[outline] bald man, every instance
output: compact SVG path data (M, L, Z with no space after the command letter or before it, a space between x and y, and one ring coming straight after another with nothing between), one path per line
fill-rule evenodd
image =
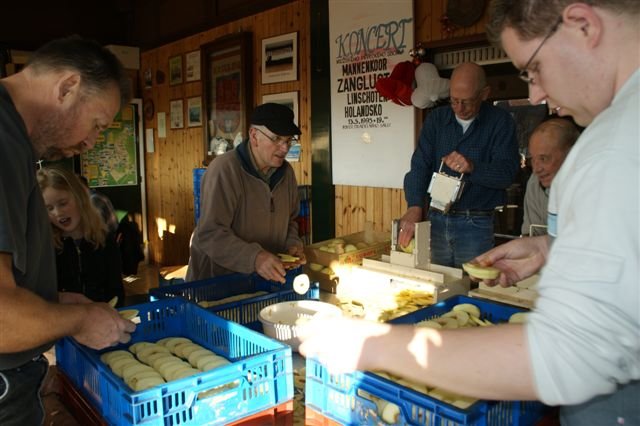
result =
M509 113L486 102L490 92L483 68L474 63L462 63L453 71L450 83L450 105L438 108L427 114L411 164L411 168L404 178L404 187L408 210L400 221L400 233L398 241L401 246L407 246L414 234L416 223L428 217L431 223L431 262L435 264L458 267L463 263L494 247L494 209L506 202L506 188L514 181L519 165L518 147L515 130L515 124ZM460 198L445 213L433 207L429 208L428 215L424 215L424 209L428 204L428 190L433 173L438 171L441 165L443 173L457 177L463 175L464 187Z
M563 163L568 153L580 134L578 129L570 120L559 118L553 118L542 123L534 130L529 139L529 151L533 172L527 184L524 202L524 217L521 231L523 235L546 235L547 215L547 209L549 198L549 190L553 179Z

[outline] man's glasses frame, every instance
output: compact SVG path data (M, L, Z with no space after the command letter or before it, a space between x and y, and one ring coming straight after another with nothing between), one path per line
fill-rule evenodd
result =
M525 82L530 85L536 84L534 77L529 75L528 69L531 64L542 47L548 39L556 33L560 25L563 21L562 15L561 16L540 43L524 66L522 70L519 72L518 77Z
M297 143L298 143L298 138L294 136L290 136L288 137L282 136L270 135L266 133L257 127L253 127L273 143L273 144L278 145L286 146L288 148Z
M479 97L479 94L474 97L475 98L462 100L450 98L449 103L452 107L462 106L464 108L465 108L469 107L475 104L478 100L480 96Z

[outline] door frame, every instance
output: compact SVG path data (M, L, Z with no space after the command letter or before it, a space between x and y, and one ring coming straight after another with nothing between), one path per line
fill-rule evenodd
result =
M144 259L144 263L148 265L149 253L148 228L147 211L146 177L145 151L144 128L143 102L141 98L133 98L130 103L135 105L137 120L138 158L139 164L138 177L140 184L141 210L142 230Z

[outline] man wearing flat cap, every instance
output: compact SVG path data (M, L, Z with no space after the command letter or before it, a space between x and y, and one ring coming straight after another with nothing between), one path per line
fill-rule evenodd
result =
M236 272L249 273L256 272L265 279L285 283L285 267L276 253L287 253L299 257L304 262L303 244L298 234L297 218L299 213L298 187L293 169L285 159L290 147L301 132L293 121L293 112L285 106L273 103L266 103L255 108L252 114L248 138L235 149L216 158L209 166L203 178L201 192L201 215L193 235L190 250L190 258L186 278L188 282Z

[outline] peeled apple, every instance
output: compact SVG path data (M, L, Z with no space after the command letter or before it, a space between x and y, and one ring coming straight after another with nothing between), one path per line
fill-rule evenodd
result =
M351 244L347 244L344 249L346 253L357 251L358 249L355 245Z
M407 246L400 246L400 247L403 252L411 254L413 251L415 247L415 239L412 238Z
M283 263L284 262L296 262L300 260L300 258L296 256L291 255L282 253L278 253L277 255Z
M527 313L523 312L519 312L512 315L511 316L508 321L510 323L526 323L527 321Z
M480 279L486 279L491 280L495 279L499 276L501 271L495 267L487 266L483 266L475 264L469 263L463 263L462 268L471 276Z
M128 320L132 320L139 315L139 311L134 309L129 309L127 310L121 310L120 309L119 314L123 319Z
M397 424L400 414L400 409L398 405L388 402L384 407L382 411L382 415L381 416L384 421L390 424Z
M311 262L310 264L309 262L309 268L314 271L321 271L324 267L323 265L316 263Z
M468 303L462 303L464 304L459 304L453 307L452 311L463 311L471 315L479 318L481 315L480 309L475 305Z

